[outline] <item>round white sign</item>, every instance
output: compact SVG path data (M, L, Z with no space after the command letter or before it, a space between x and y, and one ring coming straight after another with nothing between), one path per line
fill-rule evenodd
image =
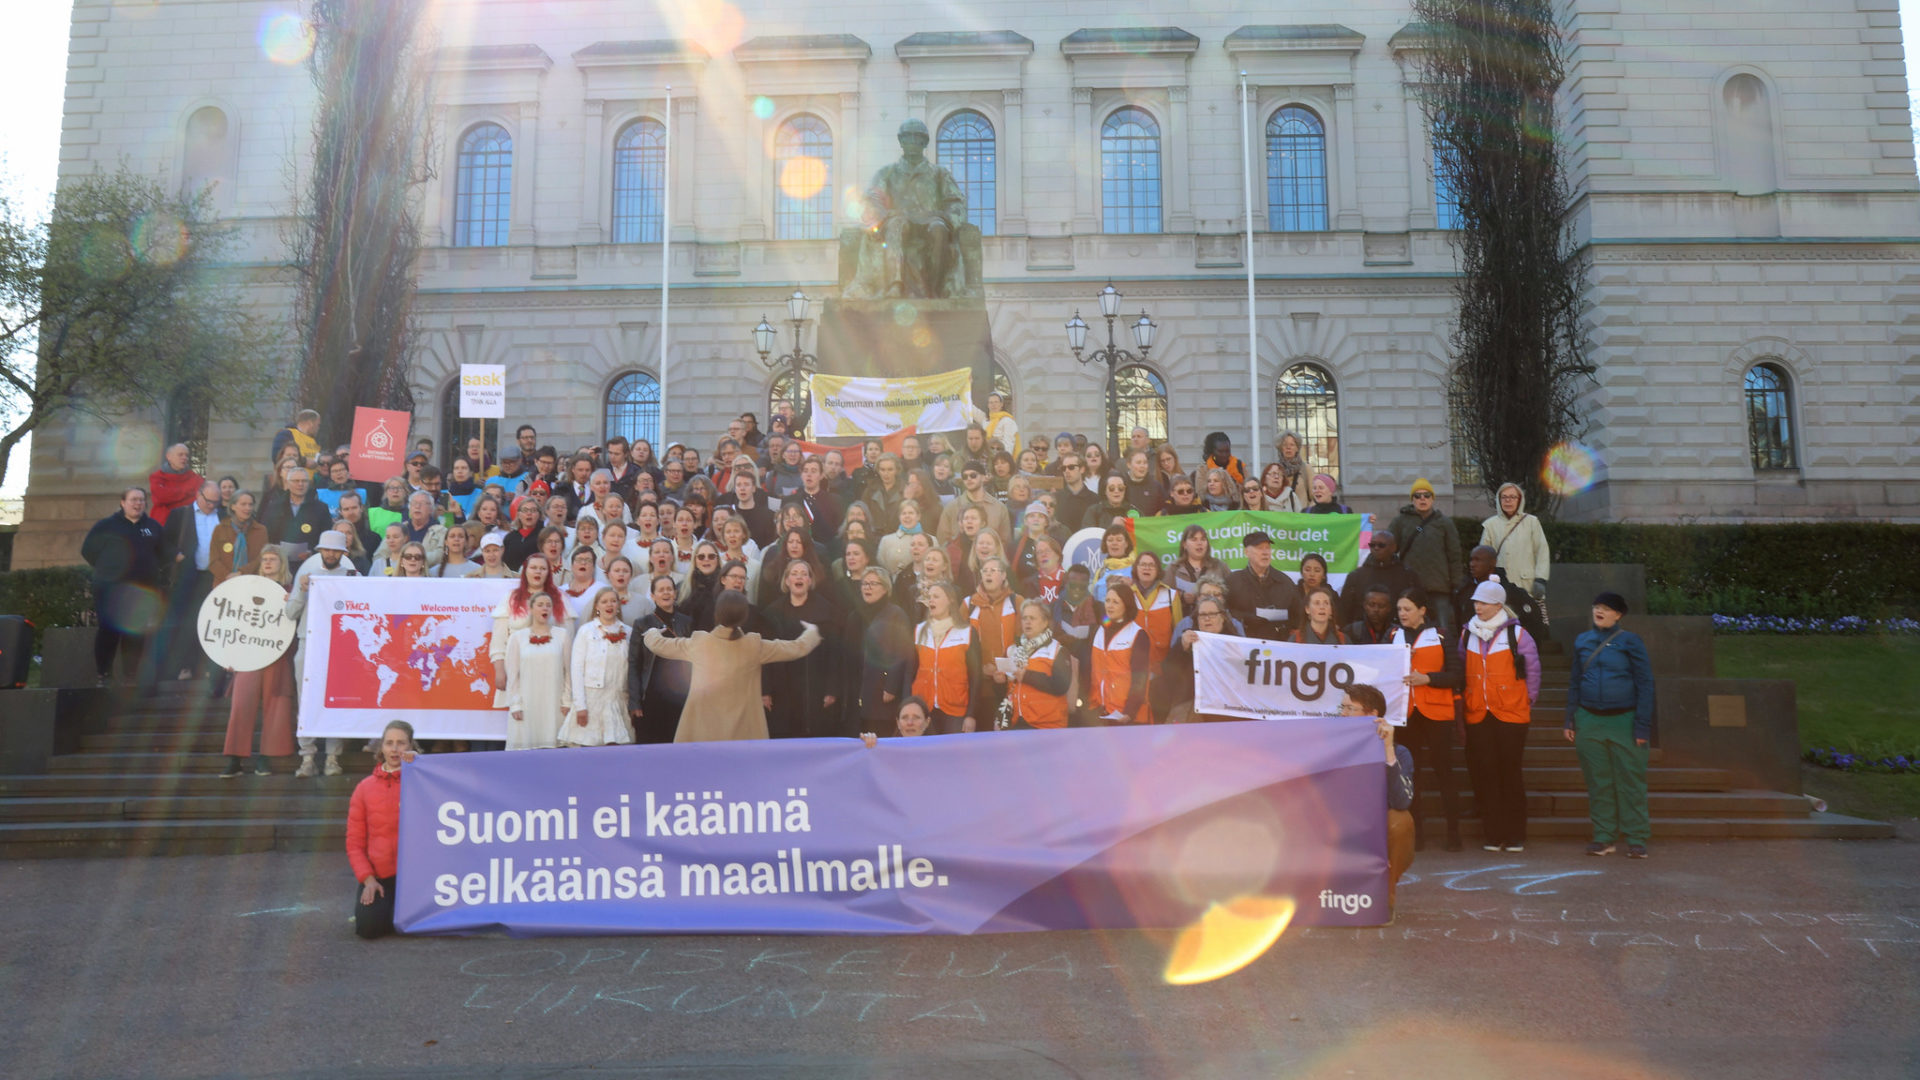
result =
M283 656L295 640L298 622L286 614L287 589L265 576L246 575L231 577L212 590L202 606L197 619L198 639L211 661L237 672L262 670Z

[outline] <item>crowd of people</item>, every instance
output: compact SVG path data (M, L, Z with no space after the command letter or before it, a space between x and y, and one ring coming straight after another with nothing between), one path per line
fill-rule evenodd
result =
M210 588L231 574L262 574L289 587L289 615L300 615L312 576L513 579L495 615L489 656L497 706L508 711L507 748L804 736L894 736L1215 719L1196 713L1192 648L1199 631L1319 644L1399 643L1411 650L1410 715L1398 753L1420 763L1439 796L1449 850L1460 847L1461 802L1453 780L1454 748L1462 743L1489 850L1520 851L1527 840L1521 761L1539 681L1550 551L1518 485L1503 485L1476 547L1467 550L1423 478L1397 515L1370 534L1366 559L1337 586L1320 555L1278 567L1265 532L1244 535L1245 566L1223 566L1202 526L1187 526L1170 563L1137 548L1129 520L1237 509L1349 514L1332 468L1306 459L1304 439L1286 433L1265 468L1250 470L1221 431L1208 434L1195 467L1141 429L1112 451L1080 434L1021 438L1005 400L966 430L824 449L800 438L805 419L783 403L763 432L753 413L734 419L710 447L613 438L564 453L524 423L499 455L476 438L443 454L422 438L399 474L374 485L353 480L346 448L322 449L317 414L303 412L272 440L271 467L256 485L195 475L180 446L86 538L100 627L95 659L105 681L117 648L137 643L124 612L133 596L164 597L165 616L140 668L142 681L194 677L206 664L193 639L194 613ZM1645 653L1622 631L1575 665L1604 679L1568 716L1583 761L1644 807ZM302 638L274 667L233 678L226 775L298 748L298 775L340 772L338 739L322 747L292 730ZM1096 558L1069 562L1067 538L1089 527L1102 530ZM1645 809L1606 826L1644 853ZM1596 848L1612 843L1596 812Z

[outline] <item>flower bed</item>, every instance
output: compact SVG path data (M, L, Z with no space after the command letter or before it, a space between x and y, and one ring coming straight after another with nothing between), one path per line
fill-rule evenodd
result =
M1712 618L1715 632L1719 634L1847 635L1920 634L1920 620L1901 617L1874 619L1852 616L1834 618L1792 617L1768 615L1731 615L1713 614Z
M1829 747L1809 749L1804 752L1803 760L1820 767L1850 772L1864 772L1907 773L1920 772L1920 753L1910 754L1898 754L1887 757L1873 758L1867 755L1851 753Z

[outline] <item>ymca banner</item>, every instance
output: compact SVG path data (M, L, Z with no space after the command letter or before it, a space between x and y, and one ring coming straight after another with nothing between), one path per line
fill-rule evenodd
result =
M1342 587L1346 575L1358 567L1368 515L1303 514L1256 511L1227 511L1129 520L1138 550L1156 554L1167 567L1179 557L1179 538L1188 526L1198 524L1207 530L1213 553L1230 571L1246 567L1241 538L1250 531L1265 531L1272 539L1272 564L1297 581L1300 558L1316 552L1326 559L1330 581L1336 589Z
M1294 900L1299 924L1359 927L1387 921L1386 796L1382 747L1370 723L1322 717L1288 724L1226 724L1010 732L881 740L872 750L853 739L772 740L421 756L403 768L396 921L404 932L534 935L652 933L956 934L1190 925L1214 902L1247 897Z
M1194 650L1196 713L1259 719L1336 716L1347 686L1371 685L1386 698L1386 717L1393 725L1405 725L1408 707L1405 678L1410 672L1411 651L1402 645L1333 645L1299 644L1202 633Z
M303 736L377 738L389 719L403 719L413 724L418 739L505 739L507 711L493 708L489 648L495 607L517 585L514 579L411 579L348 577L313 577L306 607L304 662L300 673L299 730Z
M911 426L921 432L963 431L968 426L973 371L968 367L926 376L912 377L880 377L815 374L808 377L813 407L812 425L816 437L885 436Z

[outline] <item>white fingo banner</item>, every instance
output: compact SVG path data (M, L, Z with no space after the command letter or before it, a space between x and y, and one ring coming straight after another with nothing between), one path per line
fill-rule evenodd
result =
M418 738L504 740L508 714L493 707L489 645L495 608L517 584L516 579L408 579L349 577L313 577L306 611L304 667L299 674L299 735L375 739L391 719L411 722Z
M1406 723L1409 698L1404 680L1410 671L1411 652L1403 645L1321 645L1297 644L1202 633L1195 648L1196 712L1255 719L1337 715L1347 686L1370 685L1379 690L1386 699L1386 718L1396 726Z

